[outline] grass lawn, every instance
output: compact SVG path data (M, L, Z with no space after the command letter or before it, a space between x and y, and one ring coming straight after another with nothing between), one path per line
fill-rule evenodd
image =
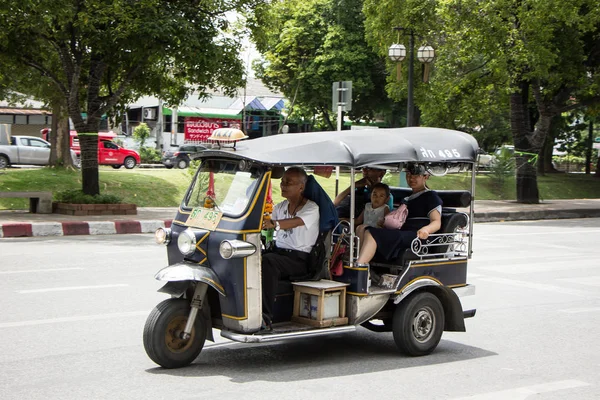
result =
M191 176L185 170L173 169L142 169L136 168L132 170L121 169L117 170L110 167L100 167L99 171L100 187L100 193L119 196L124 203L134 203L141 207L162 206L177 206L181 200L191 180ZM12 168L0 171L0 191L50 191L54 193L68 189L81 189L81 175L79 171L47 168L31 169L22 169ZM27 199L7 198L0 198L0 209L25 209L29 208Z
M99 167L100 193L120 196L125 203L134 203L141 207L177 206L182 198L192 178L188 170L170 169L142 169L136 168L132 170L121 169L117 170L109 167ZM0 171L0 191L51 191L55 193L65 189L81 189L81 176L79 171L47 168L24 169L11 168ZM600 179L596 179L593 175L563 173L537 177L541 199L594 198L600 198ZM490 175L479 175L477 178L476 199L497 199L514 200L516 191L514 178L508 179L500 189ZM429 186L433 189L466 189L470 187L471 177L461 174L456 174L443 177L430 177ZM28 209L28 200L24 199L0 198L0 209ZM335 191L335 173L329 178L316 177L318 181L333 198ZM383 181L392 186L399 186L398 174L388 174ZM281 200L279 185L280 180L273 180L273 195L275 203ZM339 191L349 186L349 174L340 174Z

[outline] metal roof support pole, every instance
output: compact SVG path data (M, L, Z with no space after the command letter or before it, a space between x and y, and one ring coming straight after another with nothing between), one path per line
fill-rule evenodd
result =
M472 254L472 240L473 236L474 214L475 197L476 179L476 170L475 165L473 162L471 165L472 182L471 180L471 200L469 216L469 233L468 254L468 258L471 258Z
M337 114L337 130L340 131L342 130L342 124L343 114L342 103L338 101ZM340 167L336 165L336 173L335 192L335 196L337 196L339 192L339 179ZM340 97L342 92L340 90Z
M354 231L355 231L354 225L355 217L354 219L355 213L355 197L356 199L355 190L355 169L353 166L350 170L350 177L351 181L350 190L350 240L350 251L349 255L350 263L350 267L354 267L354 251L355 235Z

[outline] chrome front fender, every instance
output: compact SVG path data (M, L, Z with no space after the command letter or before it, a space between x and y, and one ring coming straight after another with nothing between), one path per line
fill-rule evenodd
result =
M215 289L222 296L226 297L225 290L218 277L212 269L204 266L186 262L181 262L161 269L155 276L155 279L162 281L176 282L177 281L196 281L203 282Z

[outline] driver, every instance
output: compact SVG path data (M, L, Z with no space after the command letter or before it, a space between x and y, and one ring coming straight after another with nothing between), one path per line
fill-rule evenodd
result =
M306 172L300 167L291 167L285 171L281 181L281 195L286 199L275 206L272 215L272 219L263 221L263 229L275 228L276 232L275 247L273 251L264 254L262 258L263 327L270 330L273 316L273 310L278 280L307 274L309 255L317 239L319 232L319 208L316 203L304 197L303 193L308 178Z

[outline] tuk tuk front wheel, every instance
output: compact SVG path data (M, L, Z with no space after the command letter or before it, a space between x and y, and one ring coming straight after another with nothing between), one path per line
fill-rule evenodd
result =
M393 334L396 345L401 352L410 356L421 356L429 354L437 347L443 333L445 318L443 307L439 299L434 295L428 292L422 292L414 295L400 303L394 312L393 321Z
M163 301L156 306L149 315L144 328L143 337L144 347L149 357L156 363L165 368L177 368L189 365L195 360L202 350L206 337L206 322L200 312L197 316L189 339L183 339L182 335L191 309L188 300L171 298Z

